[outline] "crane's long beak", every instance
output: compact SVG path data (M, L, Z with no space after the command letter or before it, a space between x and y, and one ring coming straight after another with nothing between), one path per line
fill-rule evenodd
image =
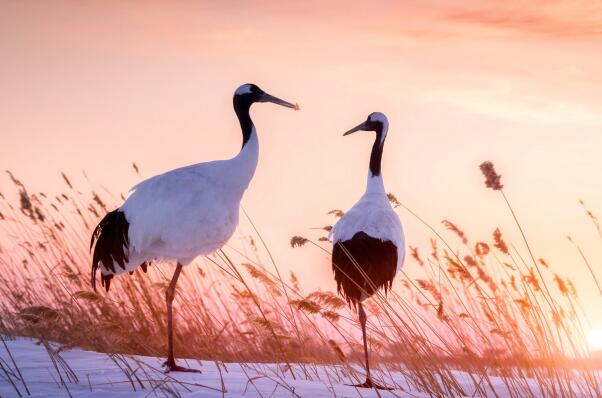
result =
M346 136L355 132L365 130L367 129L366 122L363 122L361 123L355 127L344 133L343 136Z
M291 108L295 110L299 110L300 108L298 104L293 104L266 93L265 95L264 93L263 101L266 102L270 102L286 107Z

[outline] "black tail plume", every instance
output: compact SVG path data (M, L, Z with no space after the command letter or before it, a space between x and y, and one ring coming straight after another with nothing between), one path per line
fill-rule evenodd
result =
M115 273L115 262L125 271L125 265L128 261L129 237L128 239L129 224L124 213L118 210L107 213L97 226L94 231L91 238L90 251L94 246L91 275L91 282L92 286L96 291L96 272L100 266L100 262L104 266L105 270ZM101 269L101 284L108 292L113 274L103 274Z
M332 266L339 294L343 295L347 302L354 308L364 295L371 296L379 289L383 287L385 294L392 287L392 283L396 273L397 265L397 248L393 242L371 237L364 232L358 232L349 240L337 242L333 247L332 258Z

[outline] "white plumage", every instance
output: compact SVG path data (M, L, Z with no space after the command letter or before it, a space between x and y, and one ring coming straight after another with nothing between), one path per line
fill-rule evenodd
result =
M346 241L352 239L355 234L359 232L364 232L369 236L384 241L390 241L397 247L397 271L399 271L404 263L405 253L405 240L401 221L389 202L385 189L382 176L373 176L370 171L368 178L367 187L365 192L356 204L344 214L342 218L336 223L331 231L330 239L335 244L340 241Z
M139 266L145 271L149 262L155 260L173 260L178 264L166 293L168 328L168 357L165 365L169 371L187 371L187 369L176 365L173 353L172 303L176 286L182 268L198 256L210 254L222 247L230 238L238 225L240 201L254 174L258 162L259 146L257 133L249 114L250 106L256 102L271 102L298 110L298 106L269 95L253 84L246 84L239 87L234 94L233 105L241 126L243 141L242 150L232 159L201 163L181 168L147 179L134 187L131 194L121 207L107 214L99 223L92 235L91 245L94 249L91 276L92 287L96 288L96 270L101 269L101 283L108 292L113 275L131 272Z
M131 195L121 207L129 224L129 261L124 272L129 272L143 262L155 259L175 260L185 266L198 256L210 254L223 246L230 238L238 225L240 201L254 174L258 161L259 143L254 127L250 138L238 155L231 159L197 164L173 170L146 180L135 186Z

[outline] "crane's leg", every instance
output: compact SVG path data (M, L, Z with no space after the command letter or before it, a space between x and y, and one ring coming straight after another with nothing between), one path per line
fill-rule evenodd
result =
M367 318L361 300L358 304L358 310L359 318L362 330L363 341L365 358L366 370L366 381L361 384L355 385L355 387L370 388L378 389L383 390L391 390L391 388L381 386L373 382L370 374L370 370L368 350L366 332L366 324Z
M201 372L198 370L185 368L177 365L176 366L173 349L173 316L172 305L175 295L177 282L182 269L182 264L178 263L170 283L166 292L167 316L168 348L168 354L167 361L163 364L166 369L166 372L176 371L181 372Z

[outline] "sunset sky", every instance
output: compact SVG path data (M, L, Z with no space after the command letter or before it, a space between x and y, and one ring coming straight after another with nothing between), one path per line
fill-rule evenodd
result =
M319 236L313 229L333 222L328 210L349 208L364 191L372 135L365 133L343 138L341 133L363 121L371 111L383 111L391 122L382 165L386 187L406 205L440 230L442 218L459 224L472 240L489 239L496 226L521 250L525 248L499 194L485 188L477 165L486 159L494 162L536 254L575 280L585 302L594 325L602 327L601 299L575 248L565 238L571 234L597 269L602 260L602 242L577 201L582 198L602 217L602 5L596 1L477 1L293 2L287 1L61 2L0 0L0 167L11 170L35 191L57 192L63 189L61 170L81 181L84 169L91 182L124 193L140 179L130 167L136 161L145 177L181 166L236 155L241 143L240 129L231 104L236 86L251 81L270 93L301 105L299 113L268 104L255 105L252 113L260 138L260 160L256 175L242 202L269 244L278 262L300 274L305 286L335 289L327 257L311 248L289 249L291 235ZM427 250L429 231L404 210L399 210L409 244ZM405 270L413 276L418 266L408 257ZM0 178L0 192L8 190L8 178Z

